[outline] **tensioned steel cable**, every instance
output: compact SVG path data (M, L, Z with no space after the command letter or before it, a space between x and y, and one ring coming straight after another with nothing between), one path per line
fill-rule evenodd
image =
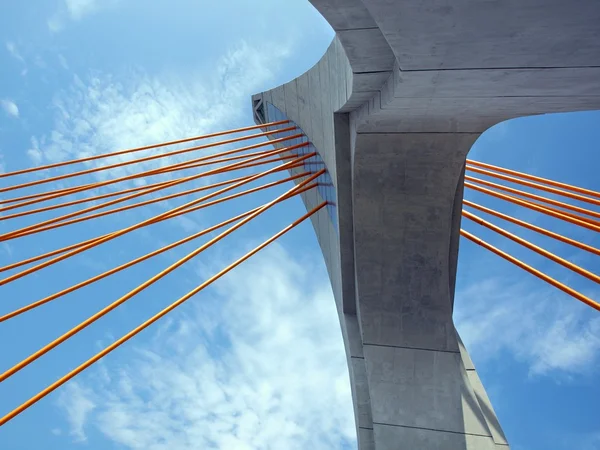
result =
M492 209L467 200L463 200L463 205L468 206L497 217L546 236L594 254L600 257L600 249L591 246L538 226Z
M474 177L465 176L465 180L477 183L478 184L490 187L524 197L535 200L539 202L547 203L565 209L575 211L579 213L588 215L593 217L600 218L600 212L598 212L559 201L518 189L513 188Z
M558 213L576 220L582 221L600 228L600 221L597 221L588 217L583 216L567 211L561 209L546 205L542 203L531 200L525 200L525 202L542 207L548 210L553 212Z
M0 203L10 203L21 202L0 208L0 212L6 211L36 203L50 200L59 197L76 193L109 185L138 178L144 178L150 176L159 175L169 171L183 167L196 162L205 160L207 156L203 157L137 173L113 179L106 180L73 187L33 194L23 196L9 199L1 199ZM296 135L270 140L232 150L230 153L245 151L283 142L303 136L301 133ZM222 152L221 155L227 154L227 152Z
M474 172L483 175L496 178L502 180L540 190L554 194L559 195L600 206L600 199L595 198L575 193L562 189L546 186L542 184L525 180L495 172L468 165L467 165L465 170Z
M476 223L485 227L531 250L571 270L576 273L585 277L595 282L600 284L600 276L599 276L548 251L532 243L489 222L468 211L463 210L462 215Z
M465 175L465 187L562 220L600 233L600 222L571 212L573 211L590 216L600 218L600 213L536 194L467 175ZM473 161L473 165L467 164L465 170L512 183L600 206L600 194L593 191L514 171ZM462 216L497 233L546 258L596 283L600 283L600 276L577 265L468 211L463 209ZM466 231L460 230L463 236L549 283L600 312L600 303L599 303L563 284L506 253ZM468 206L570 245L600 256L600 250L594 247L543 228L464 199L463 205ZM555 208L546 204L557 206L562 209ZM511 193L505 195L502 191Z
M51 259L0 280L0 285L3 285L63 260L109 241L123 235L149 224L174 213L190 208L190 207L245 184L275 172L281 169L289 167L299 162L309 159L316 155L316 151L308 154L253 176L248 179L223 188L212 193L169 210L138 223L127 227L105 236L97 240L57 256Z
M240 221L174 263L156 275L152 277L115 301L51 342L1 374L0 375L0 382L4 381L17 372L42 356L97 320L116 308L134 296L205 250L221 240L236 230L276 204L284 200L290 195L306 186L325 172L324 168L322 170L310 176L286 192L249 215L242 219Z
M25 265L63 253L85 245L91 243L111 234L113 233L107 233L107 234L61 248L39 255L28 258L24 260L9 264L0 268L0 272L10 270ZM181 211L158 220L149 224L155 223L166 220L204 208L222 201L223 199L196 205L188 210ZM286 170L299 167L303 167L303 163L298 163L281 170ZM234 180L230 180L231 184L247 177L241 177ZM238 196L243 193L235 194L233 195Z
M8 219L59 208L110 197L152 188L158 186L163 186L170 183L172 179L152 184L107 193L92 197L88 197L64 203L56 204L45 207L4 216L4 220ZM211 162L202 162L202 163L187 165L180 167L172 167L162 171L161 173L150 173L150 176L169 172L186 170L212 164ZM294 155L284 155L268 162L278 162L282 159L288 159ZM249 164L239 168L241 169L268 163L266 160L255 164ZM24 203L5 208L7 210L12 209L26 205ZM41 199L32 201L26 204L30 204L46 200L45 197ZM247 155L240 155L234 158L244 158L249 156ZM141 178L140 174L136 174L134 178ZM240 151L248 149L244 148L242 149L237 149L234 151ZM216 162L223 162L222 159ZM224 152L223 154L228 153L232 152ZM68 195L70 192L63 195ZM3 216L0 216L1 221Z
M0 323L36 308L77 290L109 276L172 249L210 233L216 230L239 220L257 211L260 207L251 210L226 220L199 232L198 232L127 262L107 271L71 286L56 293L17 309L9 313L0 316ZM287 197L287 199L317 187L317 182L306 186Z
M23 183L16 185L0 188L0 193L14 190L48 183L97 172L107 170L123 167L128 165L140 163L173 156L214 147L267 136L287 131L293 131L297 127L291 127L284 129L279 129L251 135L243 136L227 140L179 150L164 153L121 162L103 166L95 167L76 172L69 173L34 181Z
M172 181L166 185L162 185L143 191L130 194L124 197L115 199L99 204L31 225L0 235L0 241L12 239L23 236L27 231L38 232L48 228L44 226L58 223L57 226L63 226L72 223L82 221L78 220L68 221L68 219L109 206L154 192L185 183L211 175L220 174L241 168L245 168L244 165L257 160L307 145L308 144L304 143L282 149L278 149L265 152L260 152L243 161L238 162L221 167L178 179ZM81 219L86 220L149 204L158 202L204 190L206 190L205 187L200 187L141 202L86 217Z
M62 208L79 204L98 200L115 196L127 194L132 192L145 191L154 187L168 185L173 180L164 181L148 185L140 186L94 196L47 206L6 215L0 217L0 221L7 220ZM169 171L182 170L186 170L229 161L232 160L241 159L257 155L256 154L247 154L206 162L169 170ZM281 159L288 159L294 157L293 155L287 155L279 158L256 162L258 163L237 167L236 169L243 169L259 165L277 162ZM268 151L264 151L266 154Z
M296 181L296 185L272 201L136 258L39 300L0 316L2 322L31 310L185 243L217 231L219 234L116 300L27 357L0 375L0 383L10 377L156 282L174 271L190 260L282 201L316 188L319 184L315 181L327 171L322 169L313 173L306 171L306 163L318 154L314 151L300 155L287 155L292 151L308 146L307 142L273 150L232 156L251 149L304 138L302 133L182 162L113 179L31 194L9 199L0 199L0 203L9 203L0 212L23 207L24 211L2 216L0 220L7 220L51 211L92 201L109 200L50 218L0 235L0 240L24 236L179 197L187 196L218 187L215 192L188 201L181 205L119 230L1 268L7 270L42 259L41 263L0 280L0 286L37 271L140 228L291 181ZM59 380L0 419L2 425L78 373L156 321L276 239L326 206L328 202L323 202L302 217L179 299ZM288 131L292 132L297 127L289 127L190 148L166 152L133 160L100 166L38 180L0 188L0 193L45 184L148 161L262 136L271 136ZM161 191L195 180L202 176L230 173L234 171L277 162L277 166L253 175L244 176L165 195ZM197 168L208 165L219 167L204 172L157 182L150 185L130 187L113 192L103 192L96 189L123 181ZM199 137L187 139L89 157L8 173L3 176L13 176L123 154L199 139ZM299 174L295 170L287 178L223 196L227 192L275 173L300 168ZM91 190L96 190L93 196L25 210L25 206ZM160 197L108 209L113 205L158 192ZM270 127L290 122L281 121L233 131ZM207 135L213 137L226 132Z
M249 179L252 175L245 176L234 180L230 180L196 188L186 191L175 193L168 196L152 199L137 203L82 217L73 219L39 228L34 229L17 235L15 238L23 237L28 235L82 222L104 216L121 212L128 210L182 196L200 192L217 187ZM265 184L258 187L222 198L209 203L216 204L251 193L281 184L283 180L277 181ZM294 175L285 179L285 181L290 181L311 174L308 172ZM209 205L204 203L201 205Z
M541 177L535 176L529 174L508 169L502 167L467 159L467 165L477 166L486 169L490 169L498 172L502 172L511 175L541 183L564 189L569 190L593 197L600 198L600 192L561 182Z
M460 232L462 236L501 257L544 281L597 310L600 310L600 304L581 293L560 282L505 252L461 228Z
M165 142L129 149L96 155L39 166L0 174L0 178L12 176L59 167L115 156L126 154L167 146L205 139L212 138L235 133L249 131L261 128L266 128L270 126L274 126L288 124L289 120L280 121L240 128L227 130L214 133Z
M470 183L464 182L465 187L487 194L524 207L562 220L600 233L600 226L596 225L581 217L577 218L573 217L565 212L560 212L549 207L543 206L505 194L480 186Z
M327 201L322 203L282 230L204 282L162 310L128 333L123 336L52 384L1 418L0 419L0 426L3 425L49 394L87 368L154 323L214 282L286 233L310 217L318 211L327 205Z

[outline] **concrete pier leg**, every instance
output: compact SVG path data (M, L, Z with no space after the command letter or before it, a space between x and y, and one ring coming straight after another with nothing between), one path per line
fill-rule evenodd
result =
M488 423L495 420L495 414L487 419L473 384L479 385L474 368L465 366L452 317L454 283L458 250L457 239L460 227L460 215L463 171L466 154L479 134L443 133L358 133L353 141L353 192L355 268L357 295L357 314L362 340L365 372L372 419L374 445L377 450L413 449L430 450L492 450L507 443L499 434L495 439Z

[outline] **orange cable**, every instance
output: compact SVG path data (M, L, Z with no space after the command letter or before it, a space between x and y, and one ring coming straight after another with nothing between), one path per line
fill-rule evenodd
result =
M560 282L538 270L503 251L497 248L468 232L462 229L460 231L461 235L475 243L487 249L524 270L543 280L589 306L599 311L600 311L600 304Z
M61 208L83 203L102 199L133 192L149 189L156 186L168 184L171 180L164 181L132 188L106 193L92 197L88 197L58 204L51 205L46 207L25 211L4 216L0 216L0 220L5 220ZM200 163L178 168L171 168L158 174L162 174L178 170L185 170L200 167L206 165L205 163ZM279 157L279 158L257 163L254 165L259 165L277 162L282 159L289 159L295 157L294 155L290 155ZM249 155L247 154L234 157L233 159L242 159ZM223 160L219 160L211 163L223 162Z
M113 233L108 233L100 237L95 237L82 242L77 243L39 255L1 267L0 268L0 272L6 271L25 265L60 254L91 243L96 241L102 237L109 235Z
M541 227L531 224L527 222L502 213L467 200L463 200L463 204L479 210L528 229L570 245L594 254L600 256L600 249L591 246L573 239L564 236Z
M4 241L67 225L110 214L123 210L119 208L82 217L79 220L71 218L109 206L178 185L192 180L211 175L224 173L232 169L217 168L192 176L184 177L170 181L164 185L159 185L144 191L139 192L115 199L96 205L72 212L14 230L0 235L0 241ZM184 195L190 191L182 191L171 195L150 200L151 203L158 201L165 200L173 196ZM143 201L124 207L124 209L130 209L145 205L149 201ZM226 181L214 184L221 186L228 183ZM205 190L206 186L202 186L194 191ZM238 167L240 163L230 165L234 169ZM208 188L216 187L209 184Z
M585 220L575 218L568 214L551 209L545 206L541 206L535 203L521 199L473 184L467 182L464 183L465 187L484 193L539 212L571 223L589 229L593 231L600 232L600 226L596 225Z
M0 211L5 211L10 210L31 204L48 200L62 196L71 194L128 180L165 173L171 169L182 169L191 163L215 157L212 155L208 155L203 157L174 164L114 179L91 183L69 188L62 189L23 196L22 197L0 200L0 203L10 203L18 201L32 199L32 200L1 208ZM224 155L258 148L290 140L302 136L301 134L285 137L259 143L217 154L216 156Z
M6 271L25 265L63 253L93 242L115 232L111 232L101 236L89 239L85 241L74 244L39 255L5 266L0 267L0 272ZM194 211L205 205L204 203L200 205L177 213L172 216L168 216L153 223L155 223L175 217L182 214ZM291 165L288 169L299 167L303 167L303 163L298 163L295 165ZM285 168L280 170L286 170Z
M494 170L498 172L502 172L508 174L515 175L522 178L547 184L553 186L574 191L582 194L600 198L600 192L572 185L566 183L558 182L553 180L535 176L525 173L516 171L493 165L467 159L467 163L472 165Z
M168 184L171 180L168 180L150 185L145 185L113 192L103 194L92 197L88 197L80 199L35 209L24 211L3 216L0 216L0 220L7 220L38 213L75 205L125 194L132 192L142 191L156 186Z
M148 190L155 187L168 185L172 180L165 181L139 187L131 188L120 191L108 193L92 197L88 197L76 200L25 211L4 216L0 216L0 221L57 209L65 207L97 200L132 192ZM202 163L184 167L176 170L181 170L199 167L233 160L246 158L250 156L256 156L260 153L266 154L272 151L264 151L241 155L228 158L224 158L217 161ZM280 159L289 159L296 156L290 155L281 158L263 161L246 166L241 166L231 169L236 170L266 164L273 162L279 162ZM120 199L121 202L127 199ZM79 214L84 213L80 211Z
M171 141L140 147L108 153L66 161L35 167L0 174L0 178L58 167L109 157L141 151L165 146L178 144L203 139L211 138L239 132L243 132L266 127L287 124L290 120L283 120L281 121L235 129L228 130L209 134Z
M10 420L49 394L84 370L163 317L180 305L242 263L274 241L289 231L297 226L326 205L328 203L324 202L319 205L285 228L213 276L141 324L74 369L4 416L0 420L0 426L4 425Z
M200 237L247 216L259 209L258 207L194 234L146 254L105 272L83 281L61 291L29 304L4 315L0 316L0 322L5 321L50 302L54 300L93 283L153 257L164 252ZM318 183L313 183L301 189L287 197L286 200L316 187Z
M44 229L49 229L45 226L60 222L59 226L63 226L75 222L79 222L82 220L67 221L67 219L74 217L132 199L211 175L224 173L240 169L246 168L245 162L253 158L271 156L287 150L283 149L254 153L249 159L189 176L173 180L164 185L160 184L147 190L134 193L96 205L72 212L40 222L6 233L0 235L0 241L11 239L25 235L29 231L38 232ZM102 213L86 216L83 220L88 220L93 218L110 214L116 212L130 209L161 201L206 189L208 188L204 185L203 187L176 193L119 208ZM227 184L225 181L220 184Z
M25 196L6 199L0 199L0 204L6 204L18 202L23 200L27 200L37 198L39 202L44 201L44 197L46 197L52 194L60 193L64 196L69 194L70 192L75 193L80 186L76 186L74 187L64 188L48 192L43 192L31 194ZM5 210L2 208L0 208L0 211Z
M572 205L566 203L541 196L517 189L505 186L492 182L469 176L465 176L465 180L471 181L483 185L515 194L524 197L530 198L538 201L574 211L594 217L600 218L600 212L590 210Z
M481 218L467 211L463 210L462 215L475 222L535 252L571 270L576 273L585 277L595 282L600 284L600 276L599 276L548 251L540 247Z
M598 227L600 227L600 221L592 219L567 211L543 204L539 202L535 202L532 200L522 200L524 201L547 209L573 218L585 222L589 223Z
M183 210L209 199L217 196L224 192L228 191L282 169L287 168L296 163L303 161L316 155L316 151L308 154L269 170L260 173L248 179L226 187L195 200L189 202L138 223L122 229L98 239L90 243L63 254L0 280L0 286L63 260L125 234L157 221L167 216ZM316 173L320 175L326 171L323 169Z
M593 226L593 227L600 227L600 222L585 216L578 215L571 212L553 207L540 202L518 198L518 199L525 203L529 205L533 205L538 207L543 208L547 211L551 211L561 215L560 219L564 218L562 216L568 217L579 221L575 224L581 225L579 222L584 222ZM465 183L465 186L475 189L474 185L469 184L471 183ZM504 194L511 198L516 199L517 197L508 194ZM596 230L595 228L591 229Z
M280 180L262 185L224 197L220 198L185 209L171 214L162 219L156 220L158 221L166 220L211 206L252 193L274 186L280 184L284 181L289 181L311 175L312 171L299 174L288 177L284 180Z
M238 178L234 180L228 180L210 185L192 189L187 191L175 193L168 196L156 198L133 204L86 216L52 224L41 228L37 228L21 233L9 239L23 237L29 235L96 218L124 211L146 205L163 201L168 199L199 192L213 188L218 187L236 182L245 180L251 177L252 175ZM224 202L238 197L264 189L305 176L310 174L305 172L284 179L269 183L235 194L230 195L202 205L203 207ZM194 208L185 211L187 212Z
M545 186L545 185L516 178L491 171L467 165L466 170L503 180L540 190L567 197L577 200L590 203L595 205L600 206L600 199L593 198L564 190L552 187Z
M116 163L104 166L94 167L76 172L69 173L34 181L23 183L16 185L0 188L0 193L6 192L26 187L29 187L79 176L86 175L92 173L121 167L139 163L186 153L238 142L245 140L254 139L276 133L293 130L297 127L290 127L279 130L269 131L252 135L243 136L213 143L188 148L174 151Z
M4 381L25 367L102 317L110 312L146 288L151 285L216 243L220 241L236 230L276 204L282 201L292 194L308 184L321 174L314 174L308 178L268 203L219 234L157 274L119 298L109 305L105 307L65 333L12 367L0 375L0 382Z
M545 205L541 203L530 200L524 200L525 202L539 206L547 209L551 211L556 212L575 219L583 221L596 226L600 227L600 221L597 221L590 218L579 215L573 213L549 206Z

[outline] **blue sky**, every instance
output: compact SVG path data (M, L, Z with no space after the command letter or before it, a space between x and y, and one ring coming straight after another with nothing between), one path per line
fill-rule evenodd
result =
M157 324L1 429L2 449L175 449L354 448L355 442L345 358L327 276L311 226L308 222ZM191 1L59 0L38 2L35 7L0 5L0 163L4 171L67 158L83 153L102 152L252 124L249 95L288 81L313 66L334 36L328 26L305 0L247 2L239 0L206 4ZM597 313L468 242L461 242L455 318L514 450L600 448L600 428L598 424L600 323ZM0 407L6 412L193 287L214 272L302 214L304 206L294 198L239 231L0 385ZM479 138L469 157L600 190L597 174L600 113L579 113L520 119L498 125ZM144 253L265 202L286 189L281 187L185 218L157 225L1 288L0 312L7 312ZM0 365L5 369L199 245L194 242L1 325ZM92 224L81 224L0 245L0 265L122 227L165 210L159 205L145 211L108 217ZM464 227L593 297L600 298L597 286L467 222ZM591 233L467 192L466 197L598 246L600 239ZM507 225L498 223L598 273L597 259ZM30 218L12 222L10 228L31 223Z

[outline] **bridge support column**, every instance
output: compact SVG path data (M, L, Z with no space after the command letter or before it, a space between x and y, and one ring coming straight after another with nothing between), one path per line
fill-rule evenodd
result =
M479 134L465 133L358 133L353 140L352 157L354 251L358 322L360 330L373 431L374 449L379 450L415 449L426 450L489 450L508 447L466 352L464 362L452 316L462 200L462 178L466 155Z

